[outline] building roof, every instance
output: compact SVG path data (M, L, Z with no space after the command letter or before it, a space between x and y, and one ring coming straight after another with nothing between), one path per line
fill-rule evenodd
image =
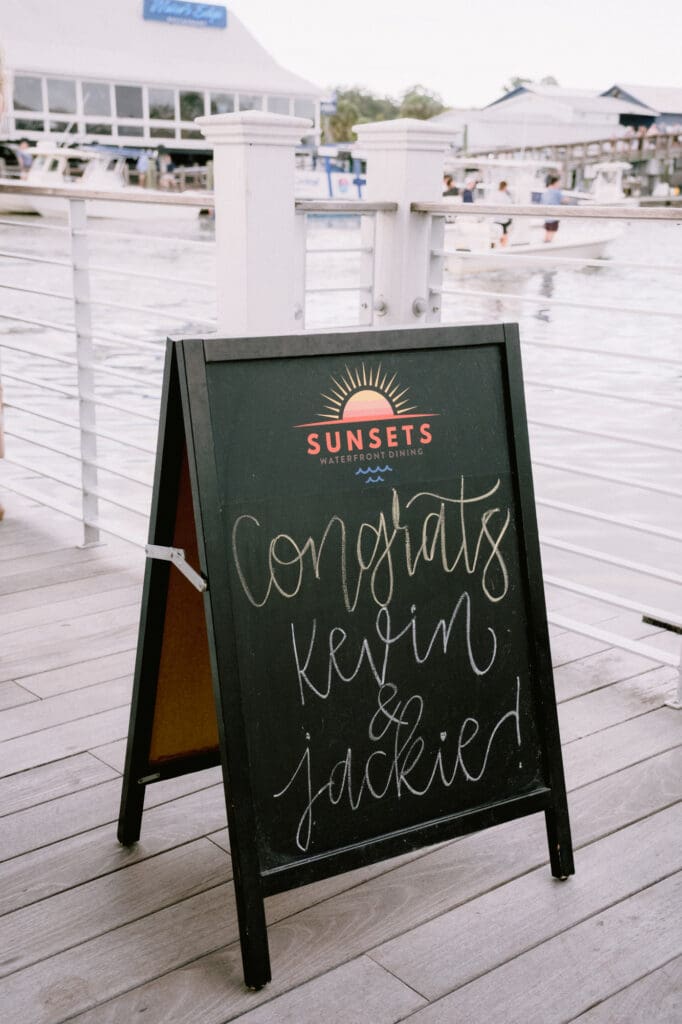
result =
M489 104L485 109L500 105L525 93L564 103L585 112L609 114L643 114L642 106L648 107L648 103L639 103L599 93L595 90L581 89L570 89L557 86L528 83L518 87ZM652 116L656 116L661 108L648 110Z
M66 3L53 0L2 0L2 36L0 40L4 66L11 70L109 80L133 84L164 83L194 88L214 88L316 97L324 91L309 81L281 67L229 9L226 28L204 27L143 19L143 0L70 0Z
M682 114L682 88L676 87L643 86L630 84L616 83L610 89L605 90L605 94L611 94L617 91L619 94L637 104L652 108L662 113Z
M523 93L531 93L548 96L554 98L580 98L596 95L596 90L578 89L569 89L557 86L528 82L520 85L515 88L510 90L491 103L487 105L489 107L497 105Z
M474 109L458 109L446 111L430 119L451 130L452 136L452 145L456 148L463 146L470 152L493 152L500 149L521 149L527 147L562 145L598 141L606 137L617 138L625 134L625 127L613 122L606 124L601 120L586 122L572 118L556 117L554 101L540 104L535 117L528 117L526 111L521 111L512 103L508 110L504 105L487 107L482 110Z

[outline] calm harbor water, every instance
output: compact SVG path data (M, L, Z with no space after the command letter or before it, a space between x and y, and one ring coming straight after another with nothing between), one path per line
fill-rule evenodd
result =
M538 461L559 464L563 469L535 466L536 492L541 499L589 508L592 512L679 533L682 520L682 225L633 222L611 246L610 259L598 268L513 267L445 279L445 286L481 293L443 297L443 322L461 323L519 322L521 336L532 451ZM215 328L215 277L213 229L193 218L182 224L91 220L90 247L92 312L99 362L120 375L98 379L97 395L130 411L99 408L98 424L111 438L99 441L100 462L141 480L151 481L165 336L206 334ZM70 269L64 266L0 257L0 283L18 288L52 293L1 290L0 363L8 403L7 428L10 434L37 435L56 448L78 451L78 434L72 428L34 418L27 410L36 408L57 418L76 419L75 374L73 359L73 336L58 327L72 323ZM543 534L682 575L681 543L539 504L538 513ZM680 587L548 547L543 548L544 571L590 584L680 615ZM68 260L70 242L64 221L16 218L11 227L1 224L2 250L53 260ZM308 329L357 323L358 294L347 291L309 295L305 311ZM307 287L358 285L358 253L310 254L307 261ZM9 436L10 453L28 466L78 481L77 463L54 452L40 452ZM309 247L354 249L359 241L358 225L314 220L309 228ZM146 512L150 489L101 472L101 491ZM0 464L0 478L21 480L75 508L79 497L29 472ZM146 532L143 517L103 504L109 518L142 540ZM573 466L617 476L644 485L606 483L568 470ZM574 428L627 438L580 434ZM567 385L583 389L583 394L560 390ZM42 391L35 381L63 390ZM139 447L123 448L117 436ZM166 276L162 282L142 275Z

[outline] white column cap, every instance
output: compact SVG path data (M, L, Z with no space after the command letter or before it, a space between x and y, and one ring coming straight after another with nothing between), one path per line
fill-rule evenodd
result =
M260 145L294 147L312 127L313 123L310 119L278 114L257 110L213 115L196 118L194 123L199 127L209 143L213 145Z
M411 118L400 118L395 120L354 125L353 129L358 137L359 148L370 150L432 151L444 152L448 149L452 138L452 129L427 121Z

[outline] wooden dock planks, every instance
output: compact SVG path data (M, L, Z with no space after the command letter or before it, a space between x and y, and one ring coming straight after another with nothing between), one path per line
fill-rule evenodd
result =
M576 850L577 875L564 884L549 877L539 816L273 897L267 901L274 979L262 992L250 993L242 986L223 797L217 768L150 788L140 846L126 852L115 840L127 703L133 664L142 555L118 543L86 551L67 545L75 530L63 522L50 538L51 519L9 494L0 539L0 999L12 1024L120 1024L143 1014L146 1024L221 1024L238 1018L249 1024L389 1024L408 1019L416 1024L492 1021L568 1021L667 1024L679 1018L682 754L680 713L662 705L675 688L675 671L562 631L552 637L565 763Z

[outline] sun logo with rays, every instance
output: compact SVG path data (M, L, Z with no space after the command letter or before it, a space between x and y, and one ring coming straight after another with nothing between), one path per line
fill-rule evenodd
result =
M322 422L345 421L367 421L401 417L416 411L416 407L411 405L408 397L409 387L404 387L396 381L397 374L383 371L381 364L375 369L368 369L362 364L360 368L350 369L346 366L343 373L331 378L332 385L327 392L320 395L326 403L319 415Z

